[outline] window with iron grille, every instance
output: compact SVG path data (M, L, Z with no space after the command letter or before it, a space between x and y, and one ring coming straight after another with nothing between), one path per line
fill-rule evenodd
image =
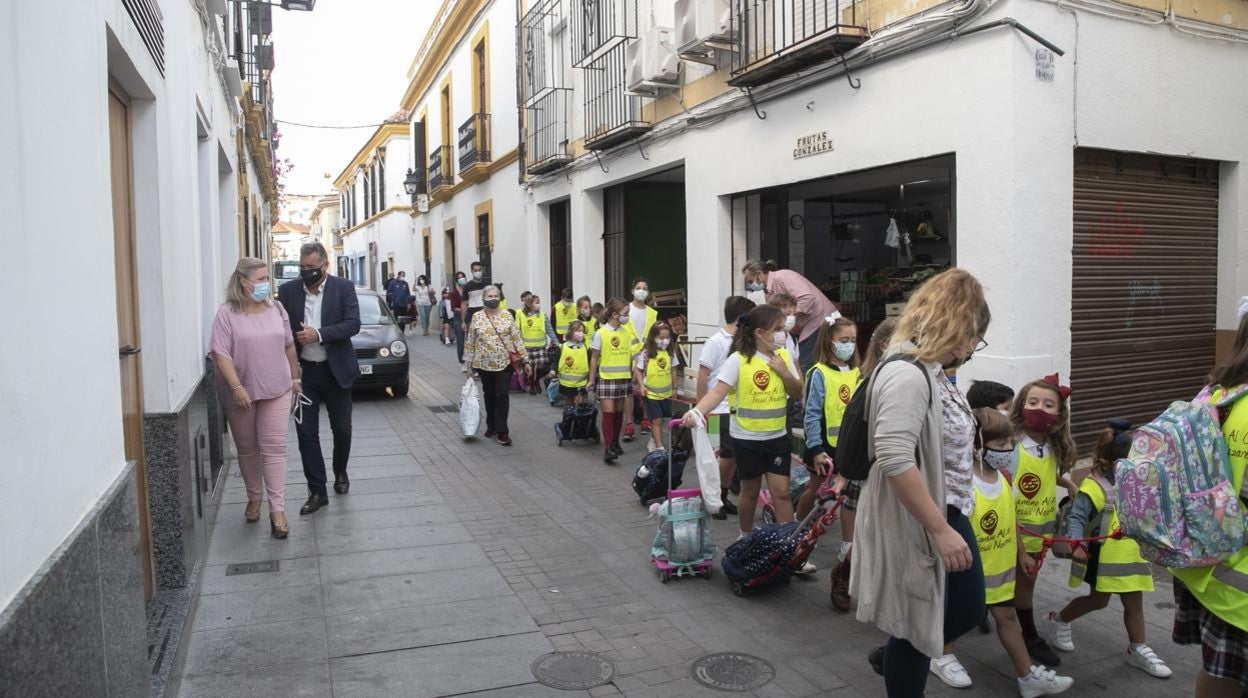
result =
M377 164L378 194L378 211L384 211L386 207L385 180L385 152L383 148L379 153Z
M489 214L482 214L477 217L477 230L478 258L485 273L485 278L488 283L492 279L491 265L490 226L490 219Z
M572 62L578 67L586 67L608 51L639 36L639 0L582 0L571 4L570 18L573 29Z
M521 20L519 35L521 57L520 81L525 164L529 174L544 174L560 167L570 161L568 124L571 117L569 109L572 83L570 70L571 62L570 14L573 10L571 0L538 0Z
M640 97L629 96L626 92L626 43L619 43L587 65L584 74L584 90L585 146L590 149L605 149L649 130L651 125L642 118L642 101Z
M416 189L413 195L413 202L417 194L428 194L427 179L427 163L428 159L426 137L426 124L424 119L413 123L413 134L414 150L413 169L416 179Z

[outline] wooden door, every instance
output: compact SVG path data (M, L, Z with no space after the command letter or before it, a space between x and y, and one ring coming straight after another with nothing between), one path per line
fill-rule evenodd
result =
M137 464L135 472L139 525L139 545L143 567L144 598L150 598L154 588L154 570L148 506L147 484L143 440L143 413L141 367L141 350L134 232L130 126L127 102L110 89L109 102L110 152L116 284L116 300L125 458Z
M450 288L455 289L456 256L455 229L445 230L444 253L445 285Z

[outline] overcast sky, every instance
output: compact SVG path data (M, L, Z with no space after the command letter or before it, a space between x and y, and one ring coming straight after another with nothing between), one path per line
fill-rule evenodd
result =
M396 111L407 83L406 72L440 3L435 0L318 0L312 13L274 9L275 68L272 76L276 119L322 125L378 124ZM332 182L371 134L373 129L332 130L307 128L278 123L282 137L276 157L290 159L295 167L286 178L286 193L297 194L331 192Z

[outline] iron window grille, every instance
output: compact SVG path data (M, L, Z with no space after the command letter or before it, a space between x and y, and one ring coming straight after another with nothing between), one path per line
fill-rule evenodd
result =
M472 115L465 123L458 128L459 162L461 172L479 163L487 163L491 161L491 145L490 114L478 113Z
M533 101L525 108L525 151L529 164L526 169L530 175L540 175L557 169L572 161L569 145L568 125L570 117L569 108L571 90L559 89L549 91L543 96Z
M429 160L429 187L432 192L444 187L448 187L454 184L454 176L453 145L444 145L435 149Z
M626 43L619 43L584 67L584 85L585 144L588 149L595 150L606 149L650 130L650 123L642 119L642 101L640 97L631 96L626 93Z

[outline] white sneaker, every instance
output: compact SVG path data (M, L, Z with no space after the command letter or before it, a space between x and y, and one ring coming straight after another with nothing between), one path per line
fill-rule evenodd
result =
M1070 688L1073 684L1073 679L1065 676L1058 676L1054 670L1032 665L1030 675L1017 679L1020 695L1024 698L1035 698L1039 696L1060 694Z
M968 688L972 686L972 681L968 673L954 654L947 654L931 660L929 670L948 686L955 688Z
M1171 670L1156 654L1148 645L1140 645L1133 649L1128 649L1127 658L1127 664L1137 668L1157 678L1169 678L1172 674Z
M1049 627L1050 640L1055 648L1065 652L1073 652L1075 649L1071 627L1071 624L1061 622L1057 612L1049 612L1046 617Z
M802 567L799 570L795 571L795 574L803 575L812 574L817 571L817 567L813 564L807 561L803 563Z

